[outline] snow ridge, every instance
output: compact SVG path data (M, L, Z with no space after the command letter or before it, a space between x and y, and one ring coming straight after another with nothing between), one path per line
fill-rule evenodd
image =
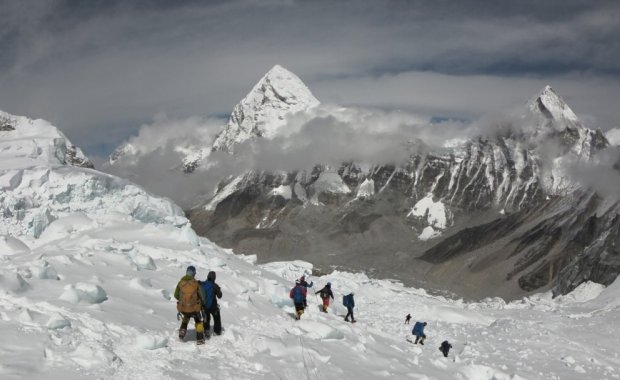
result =
M92 168L93 164L84 154L81 149L75 146L67 137L48 121L40 119L33 120L26 117L13 115L0 110L0 156L7 165L12 166L6 161L19 158L23 162L28 161L31 165L40 162ZM0 167L5 166L0 163Z

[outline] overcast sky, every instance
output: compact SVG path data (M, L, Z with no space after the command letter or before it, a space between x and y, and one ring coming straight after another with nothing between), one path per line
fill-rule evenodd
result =
M297 74L321 102L408 111L431 117L473 119L485 113L525 102L549 83L587 124L605 129L620 126L620 1L563 0L503 1L331 1L262 0L195 2L167 1L70 1L0 0L0 109L11 113L50 120L89 155L104 156L159 115L181 119L223 117L276 62Z

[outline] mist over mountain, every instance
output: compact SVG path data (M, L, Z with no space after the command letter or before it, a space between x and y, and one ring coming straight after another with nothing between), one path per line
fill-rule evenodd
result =
M620 379L620 66L620 0L550 0L490 1L262 0L150 1L0 0L0 365L0 380L165 379L318 379L325 380L408 379L429 380Z
M72 161L66 158L70 142L49 122L4 114L0 135L0 329L0 375L4 378L52 379L121 378L184 379L198 377L258 379L297 378L302 372L326 379L394 377L489 379L590 376L594 378L614 378L618 372L614 364L620 296L620 281L607 287L588 281L567 295L553 298L551 291L509 302L493 297L474 303L434 294L389 280L372 278L365 274L337 271L320 275L311 263L298 260L258 265L256 255L240 255L197 236L180 208L168 200L157 197L129 181L81 166L83 157L76 146ZM173 293L177 282L189 265L197 267L197 280L216 272L223 296L218 304L223 326L220 334L205 327L209 338L200 346L193 325L181 340ZM302 273L318 286L331 283L336 300L355 291L355 325L341 319L346 310L339 302L332 302L326 311L318 297L307 297L308 306L300 321L291 317L297 313L289 297L290 287ZM411 344L411 327L401 320L409 312L428 324L426 346ZM448 336L453 347L448 358L435 349ZM587 332L582 344L564 344L577 331ZM365 197L372 194L372 186L363 186Z
M614 245L603 244L592 250L578 269L570 274L561 271L573 265L580 251L574 248L576 239L591 247L608 233L618 207L615 186L619 177L613 165L615 152L600 130L587 128L560 96L549 85L523 105L506 110L492 110L484 117L473 122L451 121L435 123L410 113L321 104L297 76L276 64L234 109L226 125L222 120L218 134L199 132L191 144L179 144L179 136L162 140L157 149L135 149L131 146L149 145L147 137L161 128L168 133L165 123L155 128L145 126L143 135L130 140L111 157L109 170L127 172L133 179L160 194L170 196L185 207L198 233L238 252L256 252L261 262L301 257L326 270L333 267L372 272L379 276L398 278L408 283L451 290L473 297L495 295L514 297L535 290L554 288L560 294L571 290L584 279L593 276L607 284L619 272L616 264L607 265L598 275L583 271ZM539 231L543 224L547 230L565 231L551 240ZM594 231L581 220L594 217L600 220ZM579 210L570 205L582 202L590 206ZM191 129L186 136L181 128L180 135L191 141ZM198 131L212 130L204 124Z
M610 365L617 332L620 213L619 201L598 186L613 181L618 148L610 146L600 132L584 127L552 88L545 88L524 107L530 115L518 112L489 117L473 124L445 123L455 132L448 136L433 134L428 121L406 123L412 116L372 110L315 107L286 117L271 137L252 136L221 151L200 142L222 136L212 132L218 120L158 118L112 157L112 165L145 169L152 180L201 181L222 162L242 161L223 169L215 194L186 212L169 200L158 197L128 180L93 170L89 159L49 122L3 113L0 126L0 307L2 336L10 338L0 345L0 372L7 377L124 377L183 378L196 373L271 379L274 374L299 375L299 356L282 356L282 347L310 353L323 365L308 364L317 375L334 380L346 374L415 375L443 378L449 372L468 379L520 375L613 377L616 371ZM193 341L178 342L171 287L190 263L202 271L216 269L225 295L221 309L225 331L191 353L199 358L178 369ZM359 321L354 328L340 319L345 309L336 301L326 313L317 312L319 301L308 297L309 306L301 321L293 321L288 289L301 272L320 284L333 283L337 297L355 290ZM274 150L291 159L305 145L291 140L302 136L333 149L345 139L353 146L332 154L326 148L303 152L304 157L333 163L306 166L302 161L278 162ZM429 351L402 340L411 333L400 318L412 309L420 319L430 321ZM550 352L595 323L597 333L580 345L568 345L556 361L537 352ZM454 361L439 361L435 347L447 335L455 346ZM531 353L526 364L510 359L515 350ZM235 251L222 249L207 238L197 236L194 228ZM424 285L422 290L377 277L400 278L404 283ZM340 128L347 132L330 141L330 128ZM252 170L243 169L254 157L262 157ZM483 299L473 302L444 296L455 295ZM356 153L357 144L366 144L370 153ZM355 157L359 162L336 163L343 157ZM517 299L508 303L494 295ZM430 144L420 140L428 132ZM290 169L270 172L267 167ZM272 262L281 257L292 261Z

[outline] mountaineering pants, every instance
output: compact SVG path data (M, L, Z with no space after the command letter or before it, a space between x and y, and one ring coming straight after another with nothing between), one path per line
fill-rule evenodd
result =
M210 330L210 324L211 316L213 316L214 324L214 332L216 335L220 335L222 330L221 322L221 318L220 311L218 306L211 309L203 309L204 314L205 318L205 330L208 331Z
M355 319L353 313L353 308L348 306L347 307L348 312L347 315L345 317L345 321L348 321L349 316L351 316L351 320L354 321Z
M416 338L414 343L417 344L420 339L420 341L421 344L424 344L424 340L426 339L426 335L424 334L420 334L422 335L416 335Z
M182 313L182 322L180 327L179 334L180 338L184 338L187 328L190 319L193 318L195 323L196 331L196 337L197 341L204 340L204 329L200 313Z
M323 311L327 311L330 301L329 297L327 297L322 299L323 303Z
M300 316L304 313L304 304L303 302L301 303L295 303L295 307L297 315Z

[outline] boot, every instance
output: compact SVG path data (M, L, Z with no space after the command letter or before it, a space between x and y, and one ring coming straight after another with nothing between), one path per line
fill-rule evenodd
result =
M197 345L201 345L205 343L204 332L204 326L202 322L198 322L197 324L196 322L196 341Z
M182 342L183 341L186 334L186 329L181 328L180 330L179 328L179 338Z

